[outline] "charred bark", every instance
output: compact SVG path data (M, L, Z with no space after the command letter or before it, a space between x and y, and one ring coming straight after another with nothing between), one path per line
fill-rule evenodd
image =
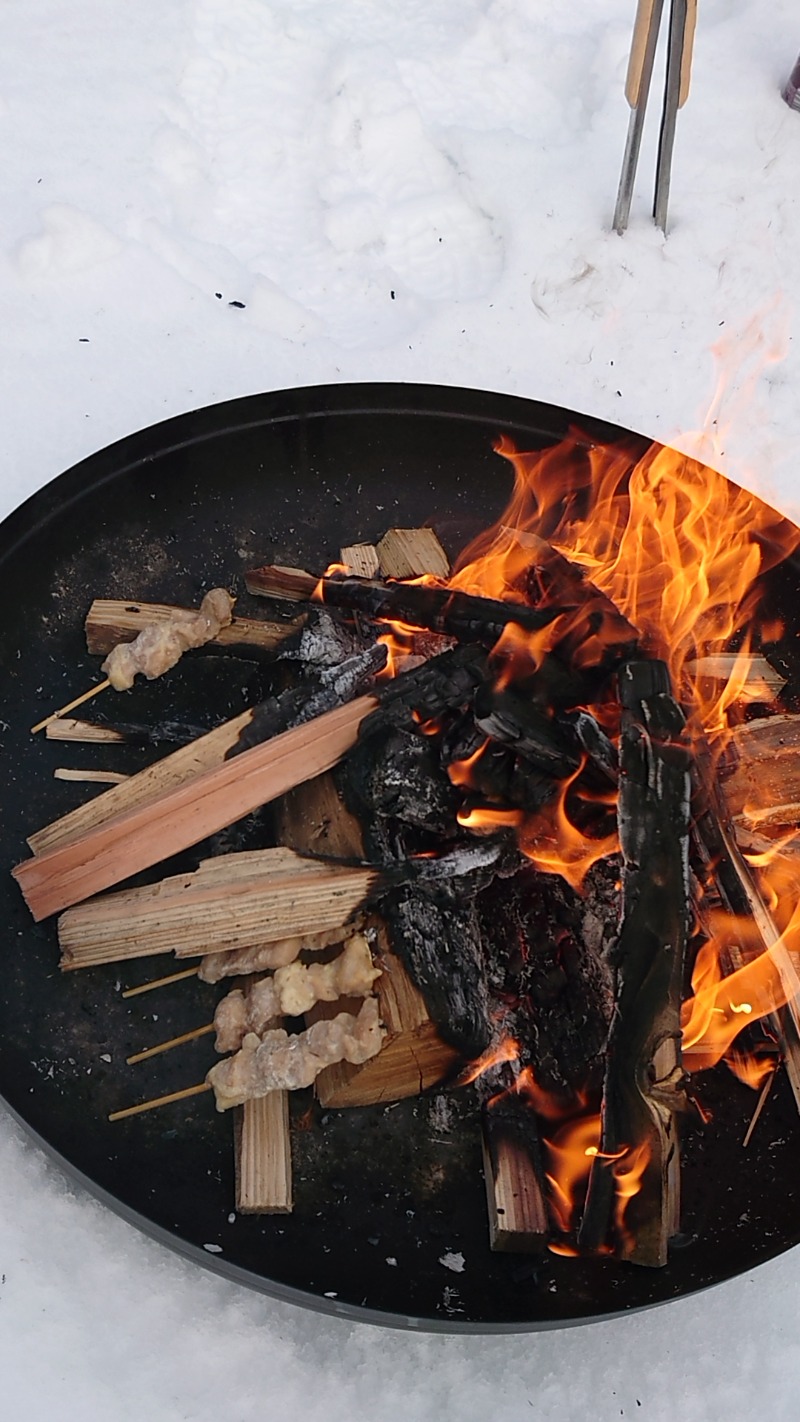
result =
M671 695L666 665L653 660L624 665L619 676L622 722L620 757L619 827L623 859L621 927L615 955L617 979L616 1010L609 1039L603 1097L601 1151L593 1165L580 1237L581 1244L592 1250L612 1244L622 1256L634 1262L655 1266L666 1264L668 1241L677 1228L679 1201L679 1154L675 1112L683 1105L680 1053L680 1005L688 916L688 856L690 769L683 714ZM625 1202L626 1189L636 1192Z

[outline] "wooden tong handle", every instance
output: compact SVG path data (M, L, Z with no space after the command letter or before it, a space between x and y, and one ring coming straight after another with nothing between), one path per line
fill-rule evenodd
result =
M642 81L647 45L652 25L658 21L654 19L656 0L638 0L638 4L630 53L625 90L627 101L632 108L638 107L642 94ZM697 17L697 0L686 0L687 9L681 70L679 108L684 105L689 93L694 40Z
M654 12L656 0L638 0L638 5L631 46L625 91L627 100L631 108L638 107L641 96L643 71L648 37L654 20Z
M688 97L690 85L693 50L697 18L697 0L686 0L687 8L681 69L681 79L679 99L679 108L683 107Z

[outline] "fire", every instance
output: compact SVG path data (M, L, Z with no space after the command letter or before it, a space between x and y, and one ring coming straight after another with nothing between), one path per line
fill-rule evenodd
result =
M617 1233L620 1239L623 1253L628 1252L634 1243L626 1226L626 1214L631 1201L640 1191L643 1177L649 1163L650 1153L646 1144L636 1147L627 1147L611 1165L615 1183L615 1193L614 1221Z
M575 888L579 888L593 864L617 851L619 847L617 830L599 838L590 837L577 826L569 812L570 792L578 781L583 765L574 774L560 783L556 797L534 816L527 818L519 834L519 843L522 850L540 872L559 874Z
M470 1084L492 1068L505 1063L518 1061L520 1052L519 1042L511 1036L504 1036L499 1043L491 1047L476 1060L470 1064L458 1078L458 1086L464 1086Z
M599 1151L601 1135L601 1119L598 1113L566 1121L553 1136L543 1142L547 1163L546 1177L550 1188L550 1203L556 1226L561 1233L570 1234L583 1204L592 1161Z

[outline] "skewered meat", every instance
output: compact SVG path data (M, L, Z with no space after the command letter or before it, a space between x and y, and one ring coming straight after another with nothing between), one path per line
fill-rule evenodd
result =
M203 982L216 983L226 977L248 975L252 973L278 969L294 961L302 951L318 952L343 941L355 931L360 924L357 918L347 927L340 927L319 933L288 937L255 946L209 953L202 958L198 972L199 977Z
M300 1034L290 1035L283 1029L268 1030L261 1038L255 1033L246 1033L240 1050L212 1068L205 1079L215 1091L217 1109L221 1111L278 1090L294 1090L311 1085L323 1068L343 1060L356 1064L366 1062L380 1051L385 1032L379 1021L377 998L371 997L365 1000L357 1016L344 1012L331 1019L320 1020Z
M102 665L114 690L130 690L137 672L149 679L156 678L176 664L186 650L202 646L219 634L221 628L231 623L234 600L224 588L214 588L205 595L198 611L178 609L168 621L144 627L133 641L120 643L109 653Z
M281 1016L299 1016L319 1001L335 1001L339 996L367 997L381 970L373 966L368 941L358 933L351 938L340 955L330 963L305 965L297 961L278 969L273 976L254 984L247 993L235 988L221 1000L215 1012L216 1050L221 1053L236 1052L248 1032L262 1035L273 1018Z

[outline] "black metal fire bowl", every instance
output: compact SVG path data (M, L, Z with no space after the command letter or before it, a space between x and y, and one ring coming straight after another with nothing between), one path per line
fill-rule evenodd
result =
M196 1262L276 1297L356 1320L448 1332L526 1330L600 1319L674 1299L739 1274L795 1245L800 1237L797 1115L783 1081L772 1093L750 1147L741 1147L755 1097L723 1069L706 1077L701 1092L714 1121L684 1130L682 1233L664 1270L646 1270L608 1260L492 1254L488 1241L477 1104L468 1090L450 1094L446 1113L436 1094L392 1106L321 1112L293 1125L296 1212L287 1218L235 1215L231 1124L208 1095L112 1125L106 1116L121 1105L201 1080L214 1055L208 1037L141 1067L126 1067L125 1058L143 1045L209 1020L214 991L193 979L145 998L122 999L120 988L158 974L160 959L60 974L54 923L34 924L8 871L0 880L4 932L0 981L0 1091L11 1111L61 1166L119 1214ZM481 392L422 386L364 385L315 388L250 397L182 416L127 438L75 466L25 503L0 528L0 657L5 685L1 747L4 780L0 856L7 870L26 856L25 836L79 802L87 789L52 779L66 747L28 734L30 724L97 679L97 664L86 654L81 624L93 595L195 603L202 589L220 583L241 590L246 566L268 561L322 568L343 543L375 539L388 527L432 522L451 554L501 513L510 491L509 467L492 450L502 432L522 448L544 447L577 426L589 442L625 440L634 451L648 446L643 438L551 406ZM776 574L775 598L792 611L800 604L798 566L790 562ZM242 678L218 696L220 714L240 709ZM115 766L136 770L146 752L115 747ZM108 765L108 747L81 747L80 765ZM177 678L175 699L192 697Z

